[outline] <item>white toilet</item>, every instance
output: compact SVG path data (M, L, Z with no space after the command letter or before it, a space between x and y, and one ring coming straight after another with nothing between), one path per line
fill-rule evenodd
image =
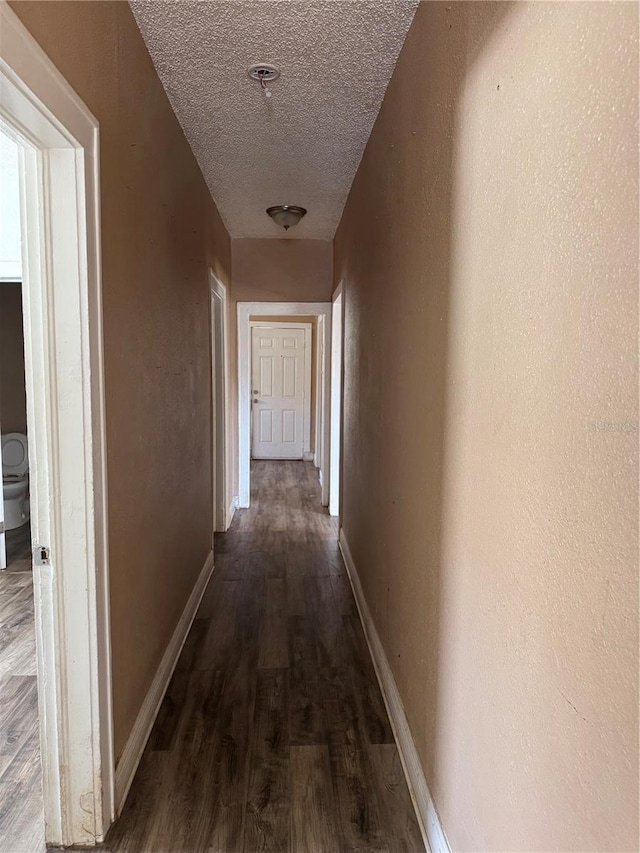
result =
M15 529L26 523L29 519L28 480L28 449L27 436L21 433L8 433L1 438L2 450L3 494L4 504L5 530Z

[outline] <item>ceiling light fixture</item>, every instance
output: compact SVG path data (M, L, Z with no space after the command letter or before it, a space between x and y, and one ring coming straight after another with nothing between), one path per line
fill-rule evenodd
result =
M248 68L248 76L252 79L259 81L266 98L272 98L271 90L265 85L269 82L272 82L279 78L281 72L276 67L268 63L255 63Z
M307 211L305 208L293 205L278 205L267 208L266 212L275 222L286 230L295 225L306 215Z

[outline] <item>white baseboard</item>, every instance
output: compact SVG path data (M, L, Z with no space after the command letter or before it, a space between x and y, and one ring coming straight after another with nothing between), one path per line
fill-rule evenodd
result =
M210 552L185 607L140 710L115 770L115 788L116 816L120 815L161 704L188 634L214 567L213 552Z
M450 849L428 788L421 764L409 726L398 689L368 607L344 531L340 529L339 543L356 601L360 617L392 727L420 827L427 850L431 853L450 853Z
M312 451L304 451L303 454L303 461L309 462L310 461L314 461L315 457L315 453Z
M227 531L231 525L235 512L239 505L239 500L238 496L234 496L231 500L227 512L226 527Z

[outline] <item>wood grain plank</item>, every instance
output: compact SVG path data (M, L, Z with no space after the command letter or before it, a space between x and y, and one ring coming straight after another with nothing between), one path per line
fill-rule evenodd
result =
M319 671L315 638L308 618L295 616L289 618L289 652L290 740L290 744L303 745L323 744L327 742L326 725L324 710L318 699L314 684Z
M337 828L335 824L336 808L331 780L331 771L327 746L292 746L290 755L291 771L291 849L299 853L320 853L320 851L334 851L339 849Z
M286 583L283 579L275 578L266 578L265 585L262 625L259 648L258 666L265 669L286 668L289 662L287 635Z
M212 606L212 614L207 623L206 634L201 643L195 662L195 668L204 670L224 669L232 653L232 648L236 640L236 632L237 628L236 617L237 609L240 596L240 582L223 580L218 586L218 593L216 601Z
M244 853L257 853L261 851L287 851L289 847L290 799L289 785L288 698L288 683L286 669L263 670L258 673L257 694L253 728L250 773L244 843Z
M375 671L368 649L360 621L355 617L342 617L345 640L350 650L351 670L356 691L357 700L362 710L362 718L367 741L373 744L390 744L394 743L393 735Z
M208 620L200 619L195 619L185 643L179 660L160 708L149 742L149 748L153 750L168 750L171 746L185 701L191 673L209 628Z
M16 729L20 731L25 725L25 721L32 721L37 720L37 685L35 676L10 676L2 679L0 683L0 730Z
M391 840L394 853L417 853L425 850L396 745L392 744L375 744L368 747L368 754L373 772L371 777L375 787L378 804L387 835Z
M345 574L333 575L329 578L337 607L340 614L346 616L358 617L357 607L349 581Z
M334 599L330 578L326 576L308 576L305 580L305 586L310 617L313 625L319 666L323 668L340 666L344 660L346 644L343 627L342 619Z

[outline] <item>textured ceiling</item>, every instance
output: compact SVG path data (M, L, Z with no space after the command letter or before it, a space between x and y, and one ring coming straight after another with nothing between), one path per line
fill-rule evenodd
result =
M232 237L283 237L286 233L265 214L267 206L284 203L302 205L310 211L300 224L286 232L292 238L332 239L346 199L417 4L415 0L174 0L131 0L132 9L164 86ZM270 62L282 70L280 79L271 84L273 97L267 100L258 83L247 78L247 67L254 62Z

